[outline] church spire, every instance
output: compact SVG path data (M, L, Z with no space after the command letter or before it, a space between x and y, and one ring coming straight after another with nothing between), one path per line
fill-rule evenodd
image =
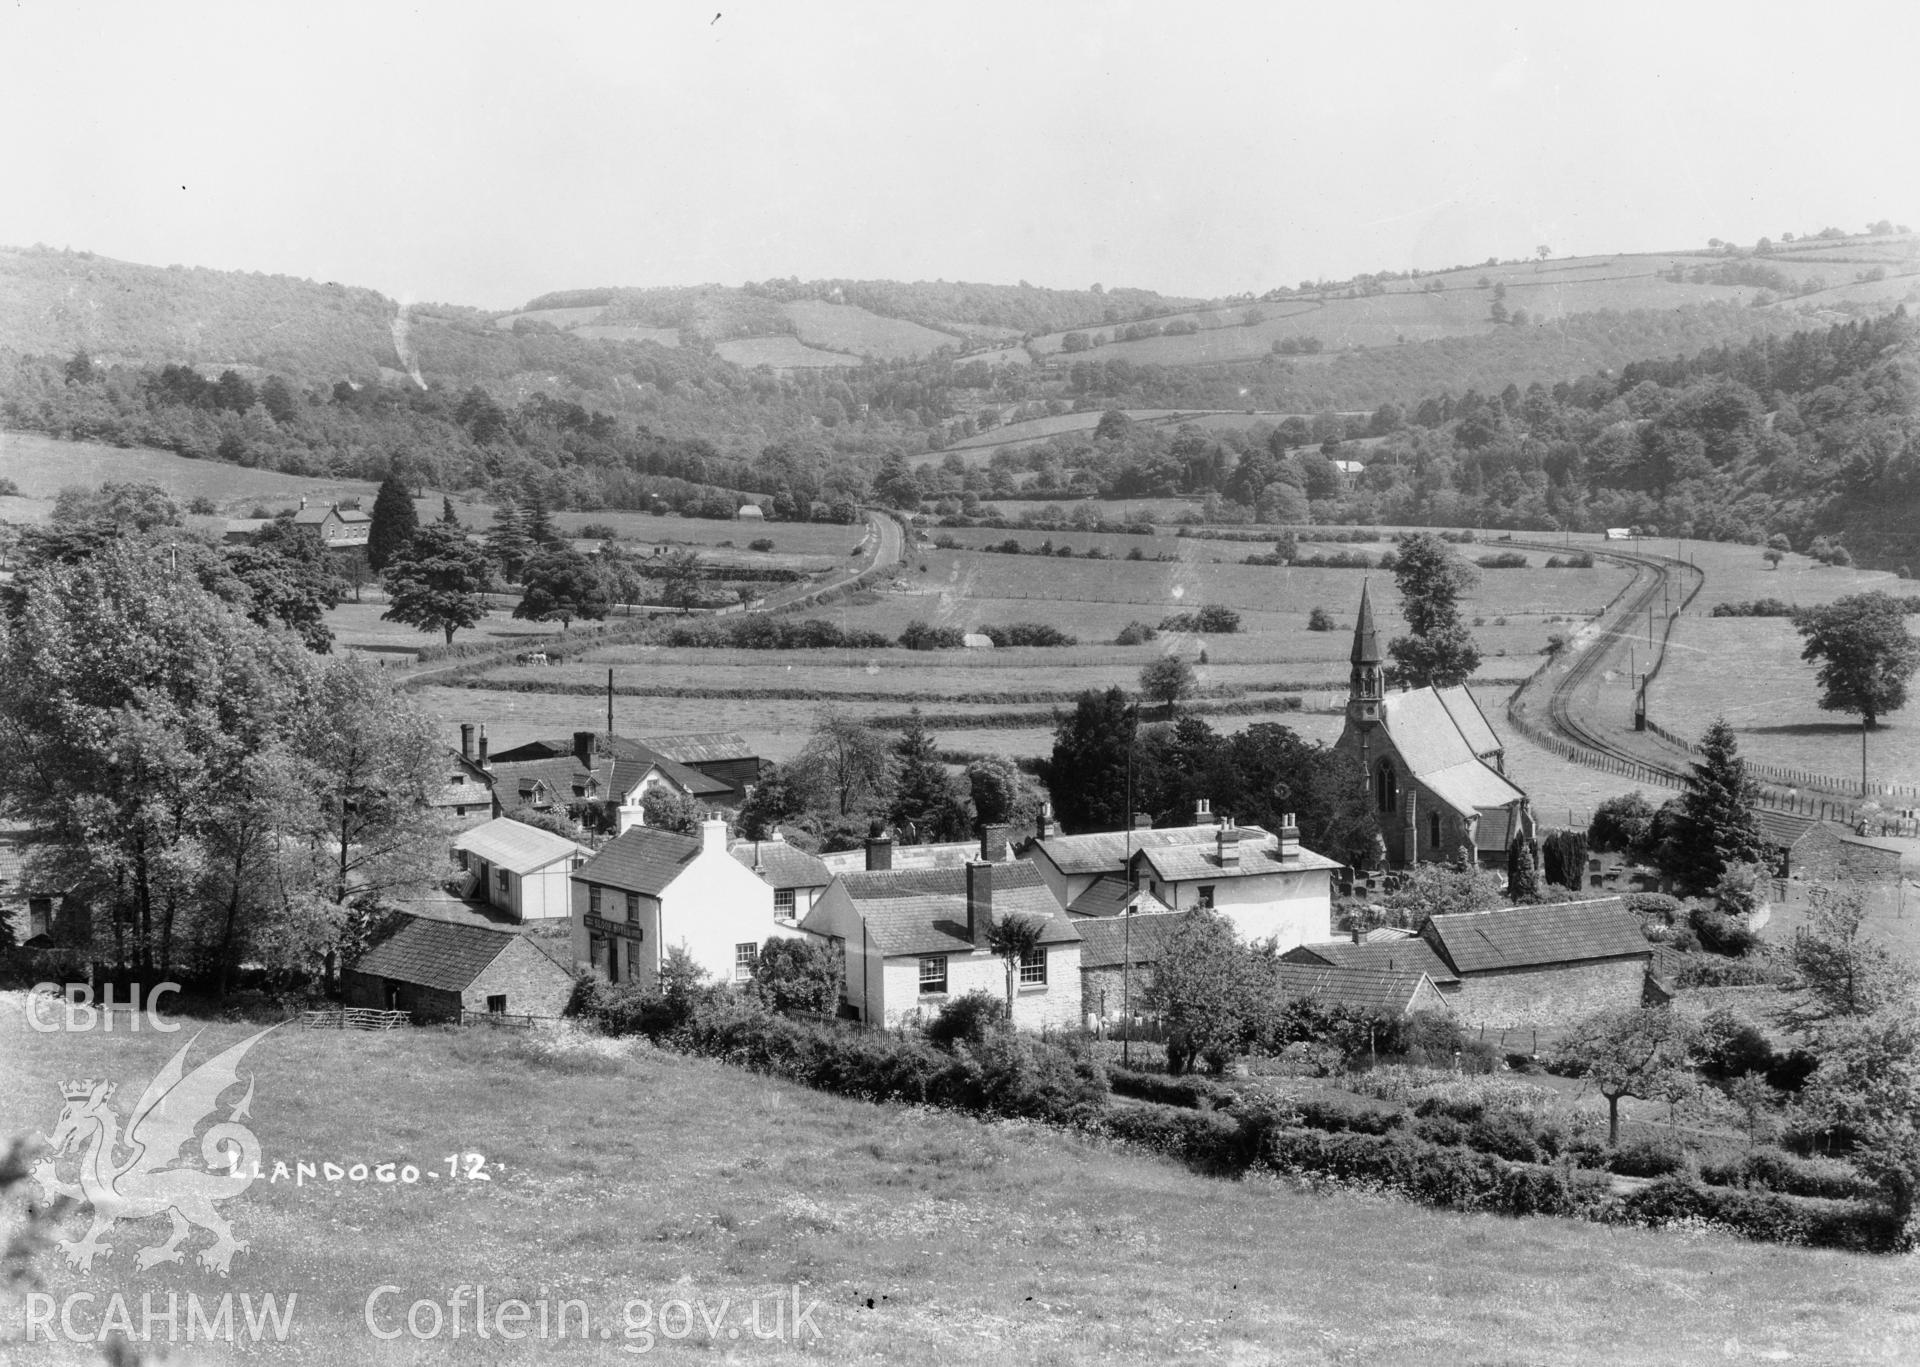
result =
M1349 722L1364 731L1382 720L1384 693L1384 674L1368 590L1363 580L1363 590L1357 616L1351 655L1350 692L1347 710Z
M1363 589L1358 612L1350 661L1354 665L1370 664L1377 665L1382 662L1367 584L1363 580Z

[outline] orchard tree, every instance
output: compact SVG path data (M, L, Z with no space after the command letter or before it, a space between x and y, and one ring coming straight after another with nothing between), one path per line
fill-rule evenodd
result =
M1450 687L1464 683L1478 665L1481 657L1459 613L1460 598L1477 584L1477 575L1441 538L1427 532L1408 536L1399 546L1394 573L1402 600L1402 611L1412 635L1394 639L1387 648L1399 677L1413 686Z
M1843 1129L1853 1137L1852 1164L1878 1184L1899 1227L1909 1235L1920 1185L1920 1019L1910 995L1866 1014L1839 1017L1827 1022L1812 1035L1813 1052L1820 1062L1803 1093L1802 1105L1827 1126Z
M888 746L878 733L856 718L835 708L822 711L812 736L796 761L818 792L823 792L839 817L886 806L892 781Z
M1162 703L1169 718L1173 715L1175 705L1193 694L1197 686L1195 671L1186 660L1176 655L1168 654L1156 658L1142 668L1139 679L1140 689L1143 696Z
M1837 1018L1868 1015L1896 1003L1912 1000L1920 981L1913 967L1865 930L1866 908L1862 891L1858 887L1817 888L1810 923L1794 939L1789 956L1807 991L1791 1014L1796 1024L1807 1025Z
M397 473L390 473L382 482L376 495L368 533L367 558L370 568L377 573L382 572L416 534L420 526L416 507L408 489Z
M1231 922L1211 910L1195 909L1163 940L1146 989L1146 1003L1159 1013L1182 1048L1169 1044L1169 1072L1189 1071L1195 1058L1204 1058L1217 1073L1255 1037L1279 996L1270 963L1249 949L1240 939Z
M1908 682L1920 664L1920 644L1908 633L1903 605L1886 593L1878 590L1843 598L1826 605L1796 611L1793 621L1805 643L1801 659L1820 662L1816 677L1824 691L1819 706L1826 710L1860 714L1864 728L1875 728L1880 716L1905 706Z
M1689 893L1704 894L1712 889L1731 865L1761 862L1766 849L1753 812L1758 789L1746 772L1731 725L1721 716L1710 724L1699 745L1700 759L1694 764L1658 852L1660 866Z
M689 549L670 553L664 560L661 599L667 606L680 608L683 615L699 603L702 563L698 554Z
M511 614L517 619L539 621L560 620L565 631L573 619L602 620L612 604L606 575L591 560L562 544L537 551L527 562L522 575L523 595Z
M450 645L457 630L474 626L488 614L484 594L488 585L489 568L486 556L469 543L462 529L435 523L424 528L390 560L383 579L391 604L382 617L428 631L441 631Z
M1557 1067L1586 1078L1608 1103L1610 1147L1619 1143L1619 1103L1624 1098L1678 1100L1691 1092L1694 1084L1687 1060L1694 1033L1687 1021L1666 1007L1640 1007L1602 1012L1576 1023L1552 1053Z

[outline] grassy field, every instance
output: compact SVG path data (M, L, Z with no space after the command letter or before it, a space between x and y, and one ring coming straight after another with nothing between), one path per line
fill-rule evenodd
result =
M376 654L412 657L420 648L442 644L444 639L439 633L425 633L407 625L380 620L387 605L385 594L373 586L362 591L361 602L346 601L327 614L326 621L335 634L336 648L358 650ZM534 622L512 619L509 609L493 611L476 626L457 634L456 641L462 644L488 640L526 642L561 636L557 623Z
M633 342L650 342L669 347L679 347L680 335L678 329L629 324L593 324L570 329L578 336L591 340L603 340Z
M149 482L162 486L183 502L202 496L209 497L227 516L245 516L257 502L272 509L295 506L303 495L316 502L358 497L370 501L376 487L374 482L303 477L221 463L197 461L148 448L121 448L97 443L60 441L40 434L0 432L0 476L14 480L25 498L0 500L0 516L14 521L37 520L44 515L44 506L64 485L96 486L107 481Z
M612 526L621 540L645 547L658 546L716 549L729 542L741 550L754 540L773 540L775 554L846 558L863 540L865 525L855 525L693 518L633 511L602 510L590 512L556 512L551 516L557 532L576 537L587 524Z
M861 361L858 356L809 347L796 338L782 335L731 339L717 343L714 351L724 359L744 367L768 366L775 369L818 368L859 365Z
M223 1281L189 1264L133 1273L130 1259L155 1224L120 1227L111 1266L87 1279L43 1259L49 1294L242 1293L298 1297L291 1341L259 1349L258 1360L310 1363L515 1362L571 1350L566 1361L613 1361L633 1303L702 1302L719 1326L711 1343L698 1315L681 1351L717 1349L727 1361L1150 1363L1651 1363L1899 1360L1920 1329L1907 1261L1802 1251L1697 1232L1618 1230L1555 1220L1460 1216L1358 1194L1309 1195L1276 1178L1227 1182L1063 1134L831 1098L698 1060L586 1042L563 1046L490 1031L363 1035L280 1031L248 1056L263 1161L409 1162L443 1171L447 1152L482 1152L490 1182L256 1184L224 1208L248 1247ZM0 1058L0 1134L49 1130L68 1077L108 1077L128 1090L155 1074L184 1036L24 1033L14 997L7 1025L23 1043ZM472 1337L471 1299L461 1340L375 1342L366 1328L367 1299L377 1286L399 1287L375 1316L385 1329L417 1298L445 1306L457 1287L484 1284L489 1302L584 1300L599 1350L573 1339L530 1347ZM796 1288L818 1334L785 1344L726 1336L755 1297L792 1299ZM26 1361L98 1361L96 1349L34 1346ZM208 1028L194 1058L240 1039L250 1026ZM99 1303L75 1312L82 1327L99 1322Z
M877 315L859 307L818 300L801 300L784 303L783 310L796 325L801 342L813 347L888 360L922 357L941 347L959 348L960 339L913 322Z

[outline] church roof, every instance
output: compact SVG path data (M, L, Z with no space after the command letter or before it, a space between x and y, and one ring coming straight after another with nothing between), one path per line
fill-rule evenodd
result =
M1358 610L1350 661L1354 664L1376 664L1382 661L1367 584L1363 583L1363 591Z
M1464 816L1524 799L1522 791L1480 758L1501 748L1497 737L1464 686L1440 692L1430 687L1389 695L1382 703L1382 723L1395 749L1418 781Z

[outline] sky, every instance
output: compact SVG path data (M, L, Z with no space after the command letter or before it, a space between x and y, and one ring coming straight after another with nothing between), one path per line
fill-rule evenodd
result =
M399 299L510 308L551 289L834 277L1125 285L1206 298L1379 270L1433 269L1500 258L1674 249L1920 217L1920 8L1909 3L1401 4L761 3L313 4L11 0L0 22L0 244L81 248L124 260L275 272L376 288Z

